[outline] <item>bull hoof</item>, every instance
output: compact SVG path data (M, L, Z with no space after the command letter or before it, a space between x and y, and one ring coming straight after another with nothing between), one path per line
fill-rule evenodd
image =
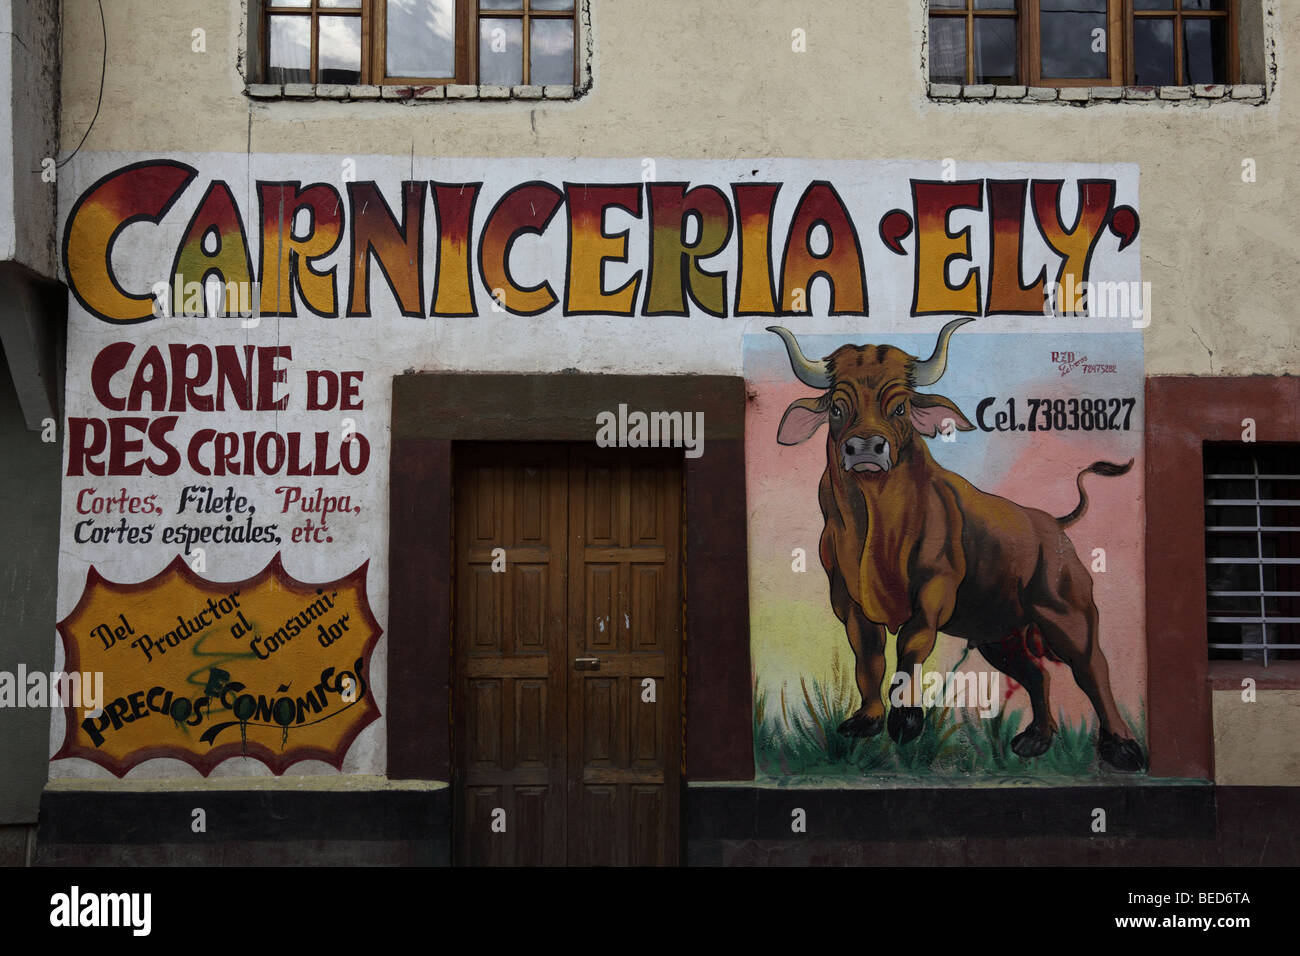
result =
M902 745L910 742L919 736L924 726L924 713L921 707L894 707L889 711L888 720L888 734L897 744Z
M883 715L872 717L862 712L851 716L839 725L838 732L842 735L854 738L867 738L876 736L883 730L885 722Z
M1052 735L1050 731L1045 731L1031 724L1027 729L1013 738L1011 745L1013 752L1022 758L1028 759L1040 756L1048 750L1052 742Z
M1146 769L1146 761L1140 745L1132 739L1102 732L1099 737L1098 750L1101 761L1112 769L1122 772L1139 772Z

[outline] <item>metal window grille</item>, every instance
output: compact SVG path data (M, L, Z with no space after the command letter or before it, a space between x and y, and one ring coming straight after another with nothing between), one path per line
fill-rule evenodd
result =
M1300 659L1300 445L1237 445L1205 447L1204 461L1208 645L1211 659L1259 662L1266 667L1274 661Z

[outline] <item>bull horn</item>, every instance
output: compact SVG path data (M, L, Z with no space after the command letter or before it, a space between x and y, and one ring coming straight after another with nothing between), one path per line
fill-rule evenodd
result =
M935 349L930 358L914 365L914 385L919 386L928 386L938 381L946 370L949 339L954 331L962 325L975 320L969 317L963 317L948 322L939 333Z
M766 329L781 337L786 346L792 369L799 380L813 388L826 389L832 385L832 378L826 361L812 361L806 358L793 334L787 328L774 326Z

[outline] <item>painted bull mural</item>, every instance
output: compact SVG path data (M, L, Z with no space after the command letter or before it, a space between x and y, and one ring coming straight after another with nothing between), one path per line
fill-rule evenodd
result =
M1011 743L1015 753L1027 759L1047 752L1057 728L1049 703L1049 674L1043 660L1066 663L1099 717L1099 759L1114 770L1133 772L1145 769L1145 755L1118 711L1110 686L1108 664L1099 642L1099 620L1091 578L1064 531L1088 509L1085 475L1124 476L1133 465L1097 461L1076 474L1079 505L1061 519L984 491L935 462L924 440L952 427L966 432L974 428L951 399L917 390L937 383L946 369L950 337L969 317L946 323L930 358L922 360L890 345L843 346L821 361L805 358L793 333L782 327L768 327L783 340L796 378L822 394L792 402L778 426L778 443L799 445L827 424L826 467L819 484L819 502L825 522L818 549L829 579L832 609L844 626L856 659L855 676L862 704L838 729L848 737L872 737L885 729L898 745L918 737L924 722L919 689L909 687L914 670L931 655L939 632L967 640L991 665L1026 687L1032 706L1032 721ZM897 670L887 719L882 696L887 631L897 634Z

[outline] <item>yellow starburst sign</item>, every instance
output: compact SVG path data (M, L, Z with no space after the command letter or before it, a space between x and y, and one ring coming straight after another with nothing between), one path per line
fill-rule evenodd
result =
M52 759L83 756L120 776L144 760L168 756L186 761L206 776L221 761L239 755L264 761L278 775L297 760L318 759L340 768L349 746L363 728L380 716L370 685L370 657L382 631L371 612L365 590L368 561L345 578L320 584L301 583L285 573L278 553L262 572L244 581L221 583L200 578L179 555L157 576L138 584L114 584L90 567L83 595L72 613L58 624L66 652L65 671L103 672L103 707L95 715L78 706L66 707L67 731L62 748Z

